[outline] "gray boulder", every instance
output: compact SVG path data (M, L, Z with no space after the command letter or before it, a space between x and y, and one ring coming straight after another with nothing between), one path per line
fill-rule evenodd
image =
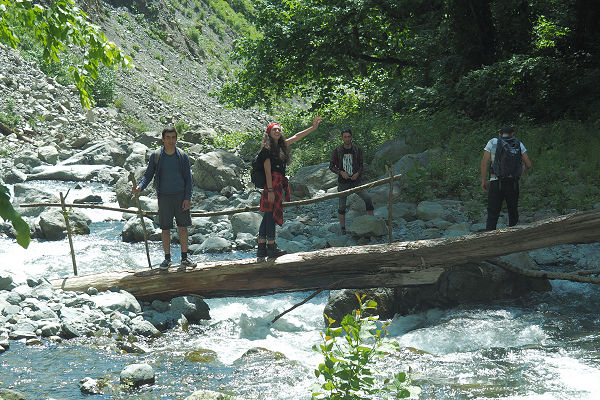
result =
M240 177L242 173L246 168L245 163L237 156L229 152L219 149L199 156L192 167L193 179L195 185L204 190L220 192L224 187L231 186L237 189L243 189L243 185Z
M290 179L290 187L299 186L305 185L312 193L322 190L326 191L331 188L337 187L337 178L338 176L329 170L329 162L302 167Z
M386 221L382 218L374 216L368 215L363 215L358 217L353 218L349 225L347 223L347 231L355 236L367 237L376 236L374 237L381 236L388 234L388 229Z
M421 201L417 206L416 214L418 218L425 221L432 220L438 218L443 218L445 212L443 207L440 203L431 201Z
M235 214L229 217L234 235L236 236L240 233L247 233L256 234L260 225L262 218L260 214L255 212L245 212L241 213Z
M61 210L55 208L44 212L40 216L39 224L44 238L51 240L60 240L66 237L66 224ZM90 229L91 219L81 212L73 210L68 213L69 224L72 234L90 234Z
M220 253L227 252L231 250L232 246L231 242L226 239L220 237L212 236L208 236L204 241L198 248L198 251L202 253Z
M121 234L123 243L124 242L132 243L144 241L144 234L143 227L140 220L139 216L132 216L123 227ZM144 218L144 222L146 227L146 230L149 240L151 236L153 239L156 229L153 220L148 218Z
M58 156L59 154L57 148L53 146L48 145L50 146L43 146L38 149L38 158L42 161L49 164L55 164L58 160Z
M101 164L99 165L54 165L40 166L33 169L28 177L28 180L53 180L66 181L87 182L95 180L100 180L99 178L103 176L102 173L105 170L111 170L110 166Z
M396 138L388 140L379 146L373 158L372 163L373 167L381 166L386 164L390 165L401 159L402 157L408 153L409 147L407 143L406 138L402 137L403 138Z
M0 389L0 399L5 400L27 400L27 399L24 394L21 393L13 390L5 389Z
M183 400L242 400L244 399L236 396L232 396L228 394L223 394L223 393L206 390L200 390L194 392Z
M155 383L155 374L153 368L148 364L133 364L126 367L121 371L120 376L120 382L122 385L126 385L134 387L139 387L143 385L149 384L151 385Z
M14 168L10 168L3 176L3 179L6 184L13 184L25 182L27 179L27 175L16 167L12 167Z
M346 314L353 310L358 305L353 297L356 292L367 294L367 298L372 298L378 302L377 314L383 319L392 319L396 313L403 315L426 311L432 308L449 308L462 304L520 297L535 291L548 291L552 289L548 279L536 278L528 278L505 270L499 267L484 262L482 263L471 263L447 268L435 284L410 287L387 288L382 292L376 291L348 289L341 294L330 298L325 308L325 314L339 321ZM520 253L500 258L504 261L518 267L536 268L535 263L527 253Z
M91 298L95 305L105 313L109 313L112 311L117 311L123 313L129 311L136 313L141 312L141 306L135 297L131 294L123 290L118 292L103 292Z
M99 382L96 380L89 377L86 377L79 382L80 390L82 394L91 395L97 395L102 394L102 392L99 386Z
M14 184L14 197L13 204L42 203L56 203L60 202L58 196L52 193L41 190L30 186L26 184ZM23 216L37 216L45 210L45 207L17 207L17 211Z

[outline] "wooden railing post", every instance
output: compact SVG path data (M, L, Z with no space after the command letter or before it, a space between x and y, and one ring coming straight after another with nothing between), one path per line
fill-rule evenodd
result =
M389 184L390 188L389 188L388 211L388 221L389 239L389 243L393 243L393 184L394 178L393 171L390 167L386 165L386 170L388 174L389 178Z
M143 231L145 245L145 249L149 268L152 269L151 258L150 259L148 240L146 227L144 219L144 213L143 213L139 199L139 194L135 193L134 197L135 197L136 204L138 209L138 213L142 227ZM135 177L133 172L130 172L129 178L134 188L136 185Z
M78 275L76 262L74 249L73 245L72 236L69 219L68 218L68 213L66 209L65 202L65 198L62 192L60 192L60 197L62 212L64 218L69 242L73 268L74 275L76 276Z

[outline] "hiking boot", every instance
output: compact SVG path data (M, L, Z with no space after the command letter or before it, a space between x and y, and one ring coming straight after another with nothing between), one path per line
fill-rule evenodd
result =
M268 261L272 261L281 256L286 254L288 253L278 248L275 243L271 244L267 244L267 259Z
M195 268L197 266L197 262L193 260L190 256L187 257L181 260L181 265L187 267L191 268Z
M266 260L267 254L267 247L266 243L262 242L264 243L258 243L257 256L257 262L263 262Z
M159 268L162 270L168 270L168 269L172 264L171 260L166 259L160 264Z

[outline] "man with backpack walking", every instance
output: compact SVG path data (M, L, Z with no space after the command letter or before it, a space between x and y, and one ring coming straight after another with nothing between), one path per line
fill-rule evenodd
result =
M171 239L170 231L173 227L173 218L175 218L181 247L181 265L194 268L196 263L188 254L188 227L192 224L190 212L190 205L192 189L192 181L189 155L176 147L177 133L175 127L167 127L162 132L162 138L163 146L152 152L145 173L137 186L132 188L133 193L137 194L146 187L154 179L155 188L157 193L158 202L159 224L162 231L161 236L165 257L164 261L160 265L160 269L167 270L172 264L170 250Z
M532 165L525 147L514 135L514 129L510 126L503 126L500 130L497 138L491 138L485 147L481 164L481 188L488 193L488 212L486 230L495 230L502 206L503 201L506 201L509 219L509 226L515 226L518 222L519 179L522 173L531 169ZM488 168L490 173L488 182Z

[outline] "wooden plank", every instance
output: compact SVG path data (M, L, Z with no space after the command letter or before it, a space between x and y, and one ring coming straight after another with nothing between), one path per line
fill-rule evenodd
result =
M164 299L191 294L207 297L240 297L264 295L282 292L312 290L327 287L339 281L333 288L364 288L409 286L435 283L446 267L482 261L504 255L562 244L589 243L600 241L600 209L551 218L527 225L494 231L449 238L328 249L285 255L272 262L256 263L254 259L214 262L203 264L192 270L174 269L164 272L153 270L111 272L53 280L55 288L83 291L92 286L101 291L116 286L128 291L141 300Z

